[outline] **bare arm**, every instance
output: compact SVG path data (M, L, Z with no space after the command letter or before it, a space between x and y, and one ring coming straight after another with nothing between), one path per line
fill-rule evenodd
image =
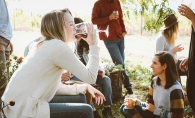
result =
M183 4L181 4L178 8L179 13L187 18L191 21L191 22L194 30L195 28L195 13L187 6Z

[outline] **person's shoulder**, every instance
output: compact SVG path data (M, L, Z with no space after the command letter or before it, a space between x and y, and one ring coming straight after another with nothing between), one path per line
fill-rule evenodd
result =
M160 31L160 33L158 33L156 37L158 38L163 37L163 35Z
M174 89L182 89L182 86L181 85L177 80L172 86L171 88Z
M163 33L159 33L156 37L156 41L162 40L161 41L166 38L165 37L163 34Z
M52 39L50 40L46 40L50 43L60 43L58 44L64 43L62 40L56 39Z
M46 40L42 43L46 45L45 46L52 48L58 49L59 48L63 48L61 47L65 48L69 46L64 42L62 40L56 39L52 39L50 40Z

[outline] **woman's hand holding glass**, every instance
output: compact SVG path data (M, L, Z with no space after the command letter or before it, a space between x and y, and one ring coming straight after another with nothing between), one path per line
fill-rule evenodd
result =
M97 32L98 33L106 33L106 36L108 36L109 25L105 28L107 29L103 28L105 29L100 29L94 28L93 24L92 23L80 22L82 23L75 24L76 28L76 34L77 38L78 36L83 38L84 39L88 39L88 37L90 37L90 39L96 39L95 43L97 44L98 38ZM87 36L90 34L88 33L93 34L92 36Z
M88 23L82 22L83 23L75 24L76 28L76 35L78 36L79 35L90 45L97 45L98 41L98 37L96 31L96 30L93 25L92 23Z
M128 97L130 96L125 96L124 103L126 109L131 109L135 107L135 104L137 100L133 98Z
M93 25L92 23L86 23L87 31L88 35L87 38L82 38L90 45L97 45L98 43L98 37L96 31L96 30Z

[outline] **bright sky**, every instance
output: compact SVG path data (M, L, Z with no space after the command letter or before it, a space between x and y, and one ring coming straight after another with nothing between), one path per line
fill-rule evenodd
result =
M21 0L18 2L16 2L8 5L9 12L13 13L13 11L17 8L21 8L26 13L30 13L32 12L39 13L43 14L52 10L55 9L69 8L71 12L76 12L80 14L81 13L85 15L86 14L91 14L92 9L93 5L96 0ZM19 0L15 0L17 1Z
M21 0L18 2L17 2L18 0L15 0L16 2L8 5L8 7L10 14L12 14L16 8L21 8L26 13L31 14L31 12L34 13L38 13L43 14L52 10L55 9L69 8L72 13L78 12L77 13L77 14L90 15L93 7L94 2L98 0ZM182 2L183 3L190 6L191 8L195 9L195 1L193 0L170 0L170 5L172 9L177 10L178 4L179 6ZM157 3L161 1L162 0L156 0Z

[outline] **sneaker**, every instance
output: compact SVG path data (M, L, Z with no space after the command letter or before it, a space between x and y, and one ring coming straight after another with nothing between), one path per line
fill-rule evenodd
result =
M128 94L130 94L128 95L133 94L132 88L130 87L126 88L127 92L126 91L126 95Z
M102 111L103 118L114 118L114 116L113 115L110 107L104 107L104 109Z
M97 110L93 111L94 115L94 118L102 118Z

